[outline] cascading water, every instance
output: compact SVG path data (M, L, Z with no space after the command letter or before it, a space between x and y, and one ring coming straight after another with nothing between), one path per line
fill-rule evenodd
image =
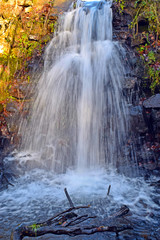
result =
M123 73L123 67L121 63L121 59L123 55L118 43L112 41L112 18L111 1L103 1L83 2L78 2L79 7L67 13L62 20L57 34L50 43L46 51L45 58L45 66L43 74L38 85L38 94L33 108L33 112L26 138L24 138L25 148L38 153L40 158L51 166L55 171L64 172L69 167L75 167L79 169L83 169L107 165L115 166L121 159L121 148L123 145L128 128L128 119L126 103L122 94L122 86L124 78Z
M9 166L19 170L19 178L14 180L14 185L3 191L0 196L0 238L8 240L12 229L22 222L27 222L31 225L35 222L42 222L68 207L68 203L62 189L67 188L75 204L91 204L92 211L99 216L100 224L106 225L111 224L111 217L107 223L106 218L124 203L130 208L132 215L126 221L132 224L134 231L125 232L120 238L133 240L140 239L158 239L159 217L158 189L152 187L141 177L130 178L122 174L117 174L116 166L123 163L122 169L126 166L127 151L125 144L129 127L129 123L127 105L122 93L122 87L124 79L124 69L122 63L124 51L117 42L112 42L112 20L111 1L90 1L86 2L78 1L76 9L72 9L62 17L57 35L53 38L46 50L44 71L38 83L38 91L30 119L29 126L26 130L22 148L30 153L22 152L8 157L4 160L5 168ZM118 239L114 234L97 234L90 236L83 236L84 240L90 240ZM123 225L122 219L116 219L116 225ZM45 237L45 239L58 239L54 235ZM110 196L107 196L107 187L111 185ZM61 239L71 239L63 235ZM75 240L82 239L75 236Z

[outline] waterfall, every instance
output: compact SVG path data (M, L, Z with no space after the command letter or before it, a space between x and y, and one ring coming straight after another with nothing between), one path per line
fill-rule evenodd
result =
M97 166L116 167L119 162L123 161L124 156L125 142L128 130L128 114L127 105L123 96L122 89L124 78L124 67L122 63L124 55L124 49L116 42L112 41L112 16L111 1L100 1L77 1L77 8L72 7L61 19L58 32L50 42L45 52L44 72L38 82L37 93L29 123L24 139L25 150L32 151L38 153L39 159L56 172L65 172L67 168L73 167L81 171L90 168L96 168Z
M77 1L76 9L74 4L68 12L61 17L59 24L59 30L46 48L44 59L44 69L40 78L36 79L37 85L34 103L27 120L22 121L21 133L23 137L20 152L14 152L4 159L4 168L6 172L7 180L10 175L7 189L1 192L0 197L0 239L10 239L11 231L23 221L23 225L34 226L38 222L43 222L51 218L59 212L65 211L69 206L64 191L66 187L75 206L90 206L87 213L86 209L80 209L80 221L88 213L85 222L77 226L87 229L91 226L105 226L116 225L119 229L125 225L132 226L132 230L121 234L120 239L159 239L160 214L159 193L159 178L158 167L153 171L148 168L141 168L136 161L136 148L131 138L129 113L127 103L124 96L123 85L125 81L125 68L123 64L126 58L125 52L118 42L112 41L112 16L111 1ZM104 233L100 236L98 232L91 236L83 235L83 240L112 239L118 239L114 233ZM115 210L125 205L130 209L131 214L124 219L113 217ZM59 237L48 235L39 239L58 239ZM111 193L107 197L107 186L111 186ZM142 149L141 153L149 157L149 150L145 154ZM61 239L72 239L64 235ZM91 220L90 215L99 217ZM3 177L0 172L1 182L3 184ZM63 225L59 225L59 229L63 229Z

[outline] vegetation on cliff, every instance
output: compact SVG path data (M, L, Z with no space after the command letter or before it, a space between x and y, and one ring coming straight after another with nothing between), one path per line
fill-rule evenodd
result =
M5 1L0 2L0 35L1 35L0 52L0 101L2 104L7 102L11 100L20 100L24 98L24 93L20 90L29 83L30 77L28 63L34 58L41 56L44 46L50 39L51 34L54 32L56 26L57 16L56 12L54 8L54 1L40 1L40 2L25 0L27 1Z
M146 84L151 88L152 93L159 92L160 86L160 0L130 0L132 1L124 0L115 0L119 8L120 13L122 14L126 12L130 14L132 18L132 20L129 26L132 38L137 39L137 44L136 48L137 52L142 60L145 68L144 85Z
M11 143L16 144L20 141L17 137L19 121L22 115L27 116L31 96L28 95L28 89L32 85L32 81L30 81L30 77L34 71L41 71L43 68L43 60L42 56L45 46L52 36L57 26L57 18L62 12L61 4L66 0L39 0L41 1L33 0L1 0L0 3L0 77L0 145L3 145L3 138L10 140ZM2 144L1 141L1 135L2 137Z

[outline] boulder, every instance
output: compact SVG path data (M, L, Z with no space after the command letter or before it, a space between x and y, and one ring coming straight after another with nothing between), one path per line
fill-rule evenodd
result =
M143 107L146 108L151 109L152 108L156 109L160 109L160 94L157 94L149 98L143 102Z

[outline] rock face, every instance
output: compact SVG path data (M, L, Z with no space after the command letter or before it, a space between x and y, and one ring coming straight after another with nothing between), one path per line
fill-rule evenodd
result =
M129 107L131 135L128 141L128 146L130 154L135 156L135 160L134 160L141 170L150 175L151 172L155 174L160 170L160 101L160 94L157 94L147 99L145 97L146 94L150 96L151 92L149 88L149 80L145 80L149 77L144 70L144 62L140 59L139 54L136 49L138 46L139 50L143 45L148 44L145 36L144 31L148 31L148 22L142 17L138 19L138 26L135 33L129 26L133 20L133 16L137 13L134 5L136 1L126 1L125 9L124 7L123 12L124 13L120 13L118 4L114 1L113 8L113 39L120 42L126 50L126 61L125 66L127 66L126 79L125 83L123 87L123 92L126 97L129 104ZM153 43L152 34L149 38ZM144 51L143 54L147 53Z
M143 112L144 118L149 130L149 132L153 132L153 133L157 139L156 135L157 136L159 134L160 130L160 94L157 94L149 98L143 102Z
M151 109L149 108L156 109L160 109L160 94L157 94L153 96L143 102L143 107L147 109L147 108Z

